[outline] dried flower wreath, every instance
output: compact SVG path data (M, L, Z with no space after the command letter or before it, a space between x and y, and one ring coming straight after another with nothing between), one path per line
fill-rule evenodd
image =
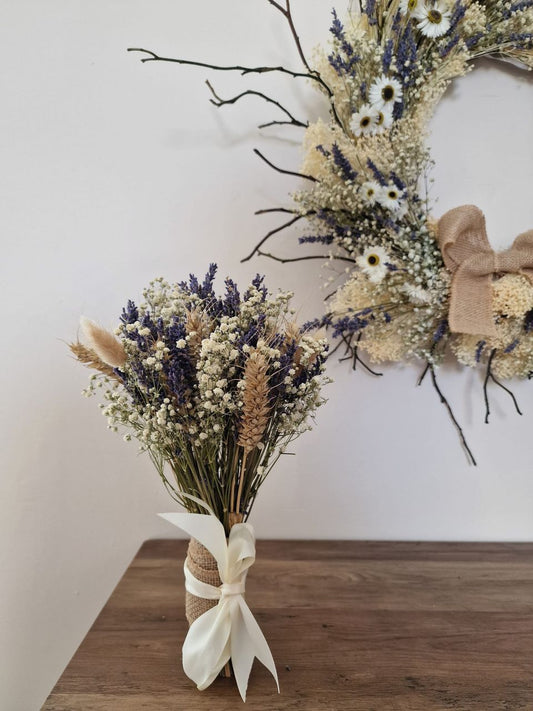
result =
M326 296L327 314L316 322L329 326L355 365L359 362L374 373L359 355L362 349L373 362L421 359L425 365L420 382L428 372L441 401L445 404L471 461L475 462L451 408L436 379L436 368L450 350L462 365L485 367L484 390L487 423L490 412L488 389L489 381L509 392L517 411L521 414L513 394L499 379L533 376L533 231L520 235L509 250L496 255L488 242L483 214L475 206L456 207L437 221L432 218L426 186L431 160L426 141L428 123L436 105L451 81L473 68L473 60L480 57L504 58L530 70L533 66L533 0L362 0L358 12L350 11L344 24L334 10L328 49L318 48L311 61L305 57L288 0L267 0L286 19L304 68L299 72L280 67L221 66L164 57L145 49L143 61L165 61L250 75L272 72L309 80L329 101L330 120L300 121L275 99L251 89L229 99L221 99L208 82L214 104L220 107L254 95L277 107L285 115L260 127L284 124L304 129L304 160L300 172L283 170L255 151L272 168L304 179L306 187L293 194L293 206L260 211L287 213L291 218L265 236L245 259L261 254L283 262L311 259L339 260L349 264L347 280ZM325 244L327 255L310 254L286 260L263 250L269 238L305 218L310 229L298 239L303 244Z

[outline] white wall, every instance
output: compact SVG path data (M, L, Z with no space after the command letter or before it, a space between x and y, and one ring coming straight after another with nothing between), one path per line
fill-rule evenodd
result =
M190 271L201 273L212 259L242 283L261 270L272 287L294 288L303 319L321 311L317 263L287 267L267 260L238 261L277 219L253 216L254 209L284 204L295 181L273 173L253 156L251 148L258 145L281 165L298 167L298 130L256 132L255 125L276 114L254 99L219 112L209 104L204 79L209 76L224 97L253 85L282 98L300 116L313 116L320 104L306 83L269 77L250 81L172 65L142 64L125 47L140 45L168 54L227 63L298 65L286 27L265 0L184 2L179 0L19 0L0 7L1 73L2 324L1 499L0 707L6 711L27 711L41 704L143 539L175 535L155 514L172 508L147 460L108 431L95 403L79 397L88 373L68 358L65 342L76 335L78 316L83 313L113 327L123 304L157 274L178 280ZM331 362L330 404L321 411L317 431L298 442L296 457L285 458L264 488L253 518L259 537L528 540L533 539L531 458L532 386L523 382L513 386L526 415L518 418L503 393L494 393L493 425L484 425L479 375L446 367L441 381L464 425L480 467L468 467L455 434L429 382L416 390L417 368L397 367L378 380ZM433 125L436 192L441 198L438 212L464 202L475 202L486 211L492 240L500 248L532 223L533 142L531 132L533 97L530 76L483 63L475 73L458 83L441 104ZM307 49L326 35L330 7L324 0L294 0L295 14ZM278 238L279 252L296 253L294 233Z

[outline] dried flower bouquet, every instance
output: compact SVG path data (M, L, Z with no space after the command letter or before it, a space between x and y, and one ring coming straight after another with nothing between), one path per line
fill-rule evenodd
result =
M145 302L139 307L129 300L114 335L86 318L81 320L86 343L74 342L70 347L78 361L95 370L85 394L90 397L101 387L105 403L100 404L111 430L126 429L125 440L138 439L141 449L149 454L169 494L190 513L166 515L170 521L190 532L200 518L200 535L192 535L186 564L187 614L191 626L218 604L197 592L211 586L220 599L216 613L222 615L225 603L238 597L240 606L247 568L255 558L253 530L246 524L262 482L290 442L310 427L309 420L322 403L321 388L328 379L324 372L328 341L296 326L289 304L291 293L270 294L258 275L241 296L235 283L227 278L224 297L218 297L212 289L217 267L212 264L203 282L191 275L189 282L172 285L158 278L144 291ZM184 667L200 688L205 688L238 651L228 652L229 639L224 642L213 669L198 669L198 660L187 662L184 648ZM222 562L208 546L209 537L201 527L214 516L229 554ZM255 646L254 655L268 666L269 648L243 611L241 624L248 627ZM240 563L233 577L228 562L232 557ZM247 679L236 679L244 699ZM245 546L237 556L231 547ZM188 516L205 513L207 508L212 516Z

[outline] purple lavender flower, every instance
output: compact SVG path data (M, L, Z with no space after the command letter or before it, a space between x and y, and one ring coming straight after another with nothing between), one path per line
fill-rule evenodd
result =
M524 329L526 333L530 333L533 329L533 309L526 313L524 320Z
M338 146L337 143L333 143L332 148L332 153L335 165L340 169L342 176L345 180L355 181L357 177L357 172L353 168L349 161Z
M363 9L363 13L367 15L369 25L377 25L376 6L376 0L366 0Z
M463 18L465 14L466 10L466 6L460 1L462 0L457 0L454 6L450 19L450 27L447 33L451 35L455 30L458 24Z
M392 60L393 50L393 40L389 39L386 43L383 55L382 61L383 73L388 74Z
M457 44L459 43L460 37L457 33L451 39L446 45L439 50L439 56L442 58L446 57Z
M515 339L504 349L504 353L507 354L511 353L519 344L520 343L519 339Z
M417 65L417 45L415 36L412 29L411 23L408 23L406 29L399 38L396 53L396 64L398 69L398 73L402 80L404 86L409 86L414 82L415 78L413 70Z
M520 2L518 2L511 5L510 10L511 13L521 12L531 7L533 7L533 0L523 0Z
M402 191L406 189L406 184L399 177L396 173L392 171L390 174L390 177L393 182L400 191Z
M300 236L298 239L299 244L306 244L319 243L327 245L331 245L335 239L335 235L308 235Z
M239 313L241 300L238 288L235 282L228 277L225 281L226 289L222 307L222 313L229 316L233 316Z
M466 45L469 50L473 48L484 36L484 33L480 32L474 35L473 35L465 40Z
M448 327L448 320L444 319L440 321L440 322L436 330L433 335L433 341L435 344L439 342L443 338L447 331Z
M128 300L126 308L124 308L121 315L120 320L123 324L131 324L135 323L138 319L138 310L135 304L132 300Z
M372 172L376 181L382 186L384 186L388 183L385 177L369 157L366 164Z

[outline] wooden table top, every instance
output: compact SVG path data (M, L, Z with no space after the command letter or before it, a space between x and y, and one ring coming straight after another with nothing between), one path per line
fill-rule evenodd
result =
M138 710L233 711L242 707L247 711L531 711L533 707L533 544L400 543L343 541L257 541L257 560L247 579L247 600L268 641L277 664L281 696L268 672L255 661L244 707L232 679L218 678L208 690L199 692L181 669L180 652L188 628L184 616L183 563L186 541L158 540L145 542L44 705L45 711L134 711Z

